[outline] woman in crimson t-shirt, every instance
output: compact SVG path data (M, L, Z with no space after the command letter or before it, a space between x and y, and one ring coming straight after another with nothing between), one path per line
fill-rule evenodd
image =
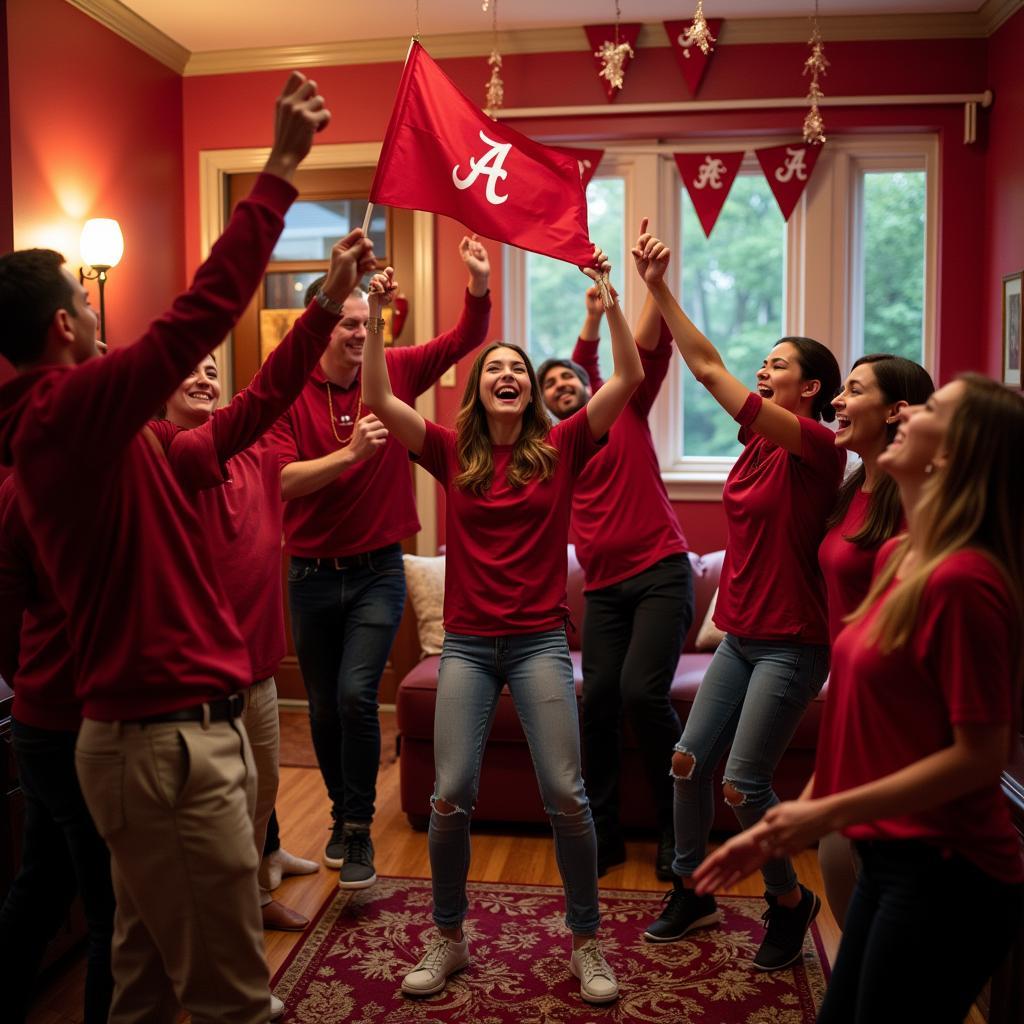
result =
M1018 932L1024 900L1024 870L1019 839L1000 785L1001 773L1019 742L1024 616L1024 488L1018 466L1024 442L1024 401L1019 394L979 375L967 375L936 391L923 408L904 410L902 426L878 464L897 481L906 500L923 470L931 472L916 504L907 504L908 537L888 542L879 553L880 569L865 600L834 645L832 678L818 745L815 775L800 799L770 810L762 823L710 856L698 874L701 887L731 883L771 855L792 854L832 829L840 829L855 842L862 864L820 1021L961 1023L982 986Z
M469 953L461 927L468 907L469 823L485 744L502 686L507 683L527 737L544 803L551 820L567 901L566 923L573 933L572 973L580 979L582 998L591 1003L607 1003L619 995L615 975L601 954L595 937L599 922L595 830L582 779L574 679L565 635L567 544L573 485L644 375L637 349L619 306L608 309L616 372L584 409L551 428L532 366L521 348L496 341L482 351L469 376L454 432L427 421L391 392L378 320L381 303L395 293L391 268L371 282L368 334L364 352L364 399L388 429L439 481L446 490L447 553L444 618L446 631L440 665L435 712L435 781L429 837L435 921L439 932L401 986L407 995L426 995L443 990L448 976L469 964ZM597 250L594 262L607 272L608 264Z
M669 252L659 240L643 235L633 251L637 265L692 374L740 425L739 438L744 447L727 479L722 498L729 531L714 619L726 634L704 676L671 762L675 783L675 852L673 887L661 916L644 932L648 941L676 941L692 930L718 922L714 897L694 895L692 876L705 855L714 815L713 783L716 767L731 745L724 775L724 794L744 829L753 826L778 799L772 787L773 774L807 707L823 685L828 671L828 639L825 592L816 554L843 475L846 451L836 448L833 433L818 420L835 418L830 402L840 386L840 372L834 356L821 344L808 338L784 337L772 348L758 373L755 394L728 371L715 347L683 313L656 266ZM765 865L767 931L753 963L760 970L782 969L800 957L806 930L821 905L818 897L800 885L789 859L781 858Z
M888 354L869 354L855 361L839 395L831 402L837 413L836 446L856 453L862 461L845 479L827 524L828 530L817 552L827 591L830 643L834 643L845 618L862 602L870 587L877 552L883 543L906 528L899 490L894 479L878 469L878 457L894 438L903 407L922 405L935 389L927 370L908 359ZM836 921L842 924L856 878L856 862L850 841L834 832L819 842L818 854L828 902Z

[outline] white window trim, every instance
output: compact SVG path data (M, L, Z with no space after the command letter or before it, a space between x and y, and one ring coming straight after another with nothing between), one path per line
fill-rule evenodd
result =
M844 371L861 352L855 352L853 338L860 338L859 221L858 175L865 170L924 170L926 174L925 285L923 338L924 366L934 373L938 252L939 148L936 134L846 136L831 139L821 154L810 183L787 224L784 332L819 338L833 350ZM651 228L678 254L681 188L672 153L707 150L707 139L674 143L637 143L608 145L597 176L625 177L626 243L644 215L651 218ZM675 360L649 416L662 475L672 500L719 501L732 458L682 456L682 360ZM525 306L525 253L505 247L505 337L527 347ZM631 266L612 270L629 323L636 323L645 295ZM748 151L741 171L760 169L752 150L780 144L778 138L747 136L713 140L712 149ZM753 373L753 368L735 367L737 374ZM567 316L577 312L567 303Z

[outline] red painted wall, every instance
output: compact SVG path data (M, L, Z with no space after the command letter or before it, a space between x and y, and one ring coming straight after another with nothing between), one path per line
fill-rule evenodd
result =
M999 378L1002 372L1002 301L1001 284L1003 276L1024 270L1024 122L1024 66L1020 57L1024 51L1024 11L1018 11L987 41L990 85L996 96L989 122L985 213L984 222L987 247L985 272L983 353L987 361L986 372Z
M91 216L110 216L120 221L125 240L124 261L111 272L107 290L108 340L115 345L133 341L184 285L184 208L182 198L182 77L62 0L8 0L7 12L10 88L11 198L14 247L46 246L63 252L74 270L79 265L78 240L82 223Z

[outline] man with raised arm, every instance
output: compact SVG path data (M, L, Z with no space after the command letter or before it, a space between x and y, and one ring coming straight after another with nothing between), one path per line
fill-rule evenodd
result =
M290 556L288 584L293 635L309 703L311 730L320 770L332 804L333 821L324 854L325 864L340 869L339 886L354 889L369 887L376 881L370 827L374 813L380 742L377 690L404 608L405 582L400 541L420 530L407 454L363 404L361 371L369 308L362 291L353 291L340 308L341 319L319 365L294 405L279 419L270 435L280 454L286 548ZM470 275L463 313L453 329L424 344L388 348L388 362L395 393L410 403L434 384L447 368L485 341L490 313L488 252L479 241L466 237L458 249Z
M583 743L586 784L597 832L599 876L626 858L619 818L619 775L623 717L628 719L640 744L660 833L656 867L659 878L670 878L674 850L672 781L667 770L681 726L668 696L685 636L693 617L694 597L687 543L665 489L647 418L667 373L674 343L652 299L647 297L635 335L646 375L611 431L606 449L591 460L575 485L571 528L585 576L586 614L583 629ZM546 406L561 421L585 406L602 385L597 354L603 306L594 287L586 296L586 319L571 359L548 359L537 372Z
M67 619L84 719L75 752L80 785L98 830L110 847L116 900L111 1024L175 1022L183 1005L196 1024L262 1024L272 1012L258 906L255 848L250 813L256 779L248 740L237 720L244 701L237 692L251 681L251 660L224 592L213 573L207 538L148 422L189 372L231 329L259 284L295 192L289 181L329 115L314 83L294 72L277 102L274 144L265 168L186 293L134 344L96 360L96 317L82 288L51 250L27 250L0 257L0 351L19 371L0 391L0 463L13 465L17 496L37 552Z

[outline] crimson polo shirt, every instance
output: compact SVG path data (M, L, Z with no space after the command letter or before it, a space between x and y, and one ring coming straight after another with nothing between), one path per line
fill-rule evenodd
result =
M813 797L823 797L886 777L951 745L955 725L1009 726L1016 743L1020 695L1017 679L1022 627L1000 571L980 551L962 550L946 558L930 575L921 596L915 627L908 644L885 655L870 638L871 626L896 579L862 619L843 628L834 643L828 697L825 703L816 759ZM992 877L1008 883L1024 882L1020 842L998 779L979 790L921 812L849 826L842 831L853 840L919 840L967 858ZM896 545L886 544L879 555L890 554Z
M75 695L73 658L66 630L66 618L40 565L16 498L13 477L7 477L0 486L0 673L14 689L12 715L15 720L35 728L77 733L81 720L81 706Z
M252 663L252 682L272 676L286 653L281 575L281 541L283 508L278 457L263 434L299 394L326 347L338 318L312 302L245 388L200 427L185 430L163 420L150 425L160 437L176 477L192 499L207 536L214 567L236 617Z
M719 628L738 637L760 640L780 640L809 644L828 644L827 599L817 556L828 516L834 505L843 474L847 453L835 446L833 432L819 422L800 416L801 452L795 455L750 430L764 399L752 392L735 417L740 424L739 439L744 447L729 474L723 490L723 505L729 529L714 620Z
M130 720L181 709L230 694L253 680L249 655L215 571L204 527L173 474L160 442L146 423L196 364L231 330L260 283L295 190L284 180L261 174L248 198L241 202L189 290L132 345L76 367L52 366L20 374L0 389L0 460L14 464L18 499L43 566L66 613L70 638L77 662L76 684L85 717L103 721Z
M407 451L391 436L373 456L352 466L316 492L287 501L284 513L285 544L288 554L308 558L348 556L370 551L402 540L420 531ZM333 408L337 433L344 440L350 436L361 404L361 382L359 374L349 389L330 384L330 408L328 402L328 381L318 365L296 402L279 420L268 436L278 453L281 469L293 462L317 459L339 448L328 409ZM484 343L489 325L490 297L473 297L467 290L463 312L455 328L422 345L387 348L385 354L393 394L412 406L418 396L432 386L449 366Z
M571 525L577 556L585 572L585 591L603 588L633 577L668 556L687 552L688 546L665 489L647 418L667 373L675 343L663 320L661 335L655 350L639 349L646 376L610 430L607 445L587 464L575 487ZM598 362L598 341L578 340L571 358L588 372L593 394L603 385Z
M456 432L427 421L423 450L417 459L445 488L447 552L445 570L444 624L446 631L459 635L490 636L536 634L565 627L569 614L566 596L568 534L573 488L581 470L600 447L591 434L585 408L553 427L546 440L559 452L555 473L547 480L534 479L519 489L509 485L505 474L513 452L513 445L493 445L494 475L490 489L480 497L453 485L462 470L456 453Z

